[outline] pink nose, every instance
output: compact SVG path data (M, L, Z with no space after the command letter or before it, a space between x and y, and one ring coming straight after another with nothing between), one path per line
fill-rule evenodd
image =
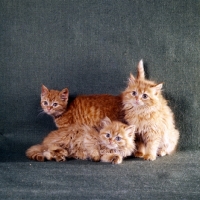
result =
M51 109L51 107L47 107L47 110L50 111Z

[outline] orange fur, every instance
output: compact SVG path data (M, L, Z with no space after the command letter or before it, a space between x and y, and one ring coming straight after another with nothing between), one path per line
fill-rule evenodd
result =
M167 154L171 154L176 148L178 141L179 137L179 133L175 126L174 117L172 112L163 96L161 92L162 84L156 84L155 82L151 81L145 79L144 70L142 61L140 61L138 65L138 74L136 79L131 73L128 85L122 95L123 103L123 108L125 112L125 119L128 124L134 124L136 127L136 142L137 150L134 156L143 158L146 160L155 160L157 155L162 156Z
M122 101L121 96L115 96L106 94L78 96L68 106L68 97L69 93L67 87L61 91L54 90L50 90L44 86L42 86L41 99L41 107L43 108L44 112L54 117L55 123L58 128L65 127L73 123L90 125L91 126L95 126L99 124L100 120L106 116L113 120L118 120L122 121L123 117L122 108Z
M48 160L65 161L66 158L84 159L90 159L96 161L111 162L115 164L121 164L123 157L131 155L135 148L134 137L134 126L129 126L118 121L111 122L109 118L105 117L101 122L100 126L96 129L85 125L72 124L66 128L61 128L55 131L53 131L43 140L42 144L31 146L26 152L27 157L34 160L41 161Z

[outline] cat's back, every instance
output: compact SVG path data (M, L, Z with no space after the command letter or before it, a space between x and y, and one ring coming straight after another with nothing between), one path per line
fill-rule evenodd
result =
M122 99L120 95L118 96L111 95L107 94L98 94L96 95L81 95L76 97L69 105L66 113L65 114L65 118L70 118L70 123L75 123L91 125L97 125L100 121L102 119L106 116L110 118L112 120L119 120L123 118L122 109Z
M120 95L116 96L108 94L95 94L93 95L83 95L77 96L73 102L72 101L72 105L75 104L76 106L79 105L86 106L84 107L88 108L92 106L97 107L105 106L109 109L112 109L113 107L117 107L117 109L121 109L119 108L122 104L122 99Z

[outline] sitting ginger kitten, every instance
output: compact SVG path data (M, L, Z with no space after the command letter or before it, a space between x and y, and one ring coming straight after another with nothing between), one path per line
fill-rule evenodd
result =
M27 157L34 160L41 161L48 160L65 161L66 158L72 158L86 160L84 159L89 159L95 161L110 162L114 164L118 164L122 163L123 157L130 156L133 152L135 148L134 138L135 134L134 135L135 127L132 125L129 126L118 121L111 121L107 116L100 122L100 126L96 129L86 125L82 125L74 124L70 125L66 128L61 128L57 130L53 131L43 140L42 144L35 145L29 148L26 152Z
M135 153L136 157L144 158L146 160L156 160L157 155L162 156L173 153L175 151L179 138L179 131L175 127L174 116L166 101L162 95L161 90L163 85L162 83L158 84L152 81L145 79L145 77L143 65L143 61L141 60L138 65L138 75L136 79L131 73L129 80L128 85L122 95L123 103L123 108L125 112L125 119L130 126L132 124L136 126L136 143L137 149Z

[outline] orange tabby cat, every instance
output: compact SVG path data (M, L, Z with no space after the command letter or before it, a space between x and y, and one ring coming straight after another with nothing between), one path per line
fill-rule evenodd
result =
M112 120L118 120L122 121L123 117L122 108L122 101L121 96L116 96L104 94L98 95L92 95L78 96L68 105L69 90L66 88L61 91L54 90L50 90L43 85L41 91L41 106L44 112L54 117L54 120L58 128L65 127L72 123L84 124L92 126L96 126L99 124L100 120L107 116Z
M90 159L94 161L112 162L114 164L120 164L124 157L131 155L134 150L135 146L134 139L134 132L135 128L133 125L129 126L122 123L118 121L111 122L109 118L107 117L101 121L100 125L97 129L84 125L73 124L66 128L61 128L55 131L53 131L43 140L42 144L36 145L29 148L26 153L27 157L34 160L40 161L44 161L44 159L50 160L63 161L67 158L86 159Z
M136 79L131 73L129 80L128 86L123 93L123 102L125 114L125 120L130 124L134 124L136 127L136 142L137 150L134 156L143 158L146 160L156 160L157 155L162 156L167 154L171 154L176 148L178 141L179 137L179 133L175 126L174 117L172 112L164 98L161 93L162 83L158 84L152 81L146 80L144 74L143 61L141 60L138 65L138 75Z

